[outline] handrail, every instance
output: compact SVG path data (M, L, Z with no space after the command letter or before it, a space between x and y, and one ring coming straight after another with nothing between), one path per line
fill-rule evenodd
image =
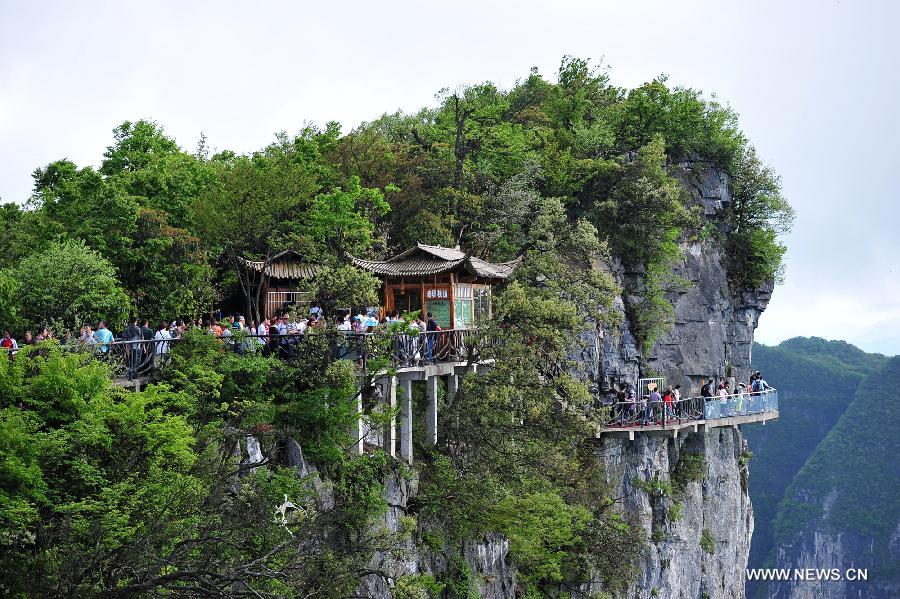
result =
M777 389L770 387L764 391L730 394L726 396L692 397L668 403L661 400L654 402L643 399L607 404L611 409L611 416L604 426L605 429L640 428L651 426L660 426L665 427L674 423L697 422L764 413L776 412L778 408L778 398Z
M272 355L290 360L311 349L321 350L323 361L348 360L365 370L373 359L384 359L386 365L395 368L419 367L437 363L478 361L473 329L457 329L424 332L384 331L361 333L331 329L314 329L304 333L294 332L264 335L243 332L217 336L224 351L232 351L239 355L250 354ZM684 398L670 403L640 399L603 405L611 410L610 417L604 425L605 430L668 426L675 423L699 422L778 411L777 389L770 387L764 391L739 393L720 396ZM168 339L129 340L117 339L105 344L96 342L88 344L60 345L63 350L95 354L110 365L114 377L126 377L130 380L158 374L170 364L171 347L184 339L177 337ZM17 349L0 348L14 359L17 352L36 346L21 346ZM325 344L313 348L313 343L325 340Z
M295 358L310 349L320 349L324 360L350 360L363 369L374 359L383 358L390 367L402 368L449 362L464 362L471 358L477 360L473 329L455 329L423 332L381 331L362 333L332 329L313 329L306 332L273 333L266 335L242 332L230 333L217 336L224 350L240 354L254 354L273 355L286 359ZM164 370L169 364L172 345L182 342L181 336L167 339L127 340L116 339L107 343L95 342L91 343L59 344L60 348L68 351L94 353L112 366L114 377L140 378ZM13 359L18 352L34 346L21 346L16 349L0 348Z

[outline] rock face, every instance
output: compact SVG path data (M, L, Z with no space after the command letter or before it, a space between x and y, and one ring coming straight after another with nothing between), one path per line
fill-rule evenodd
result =
M640 577L626 595L635 599L654 596L673 598L731 598L744 596L744 570L748 557L753 525L752 510L739 460L744 449L742 437L737 429L721 428L674 439L657 437L639 436L633 441L614 439L604 440L601 448L615 496L623 497L622 512L646 532L648 543L640 569ZM685 453L703 455L702 478L687 483L682 491L654 492L647 483L658 479L663 487L676 485L678 459Z
M746 381L749 371L754 330L771 297L774 283L770 282L754 290L748 290L736 296L729 288L725 252L719 241L708 239L681 242L683 260L673 268L673 274L685 283L680 290L669 293L667 298L674 307L674 323L671 329L657 340L647 362L648 368L666 377L667 383L683 385L682 395L697 395L703 383L713 377L724 377L730 372ZM620 300L615 307L625 320L622 329L617 335L607 331L599 332L599 362L592 374L600 393L610 393L616 384L633 383L639 376L640 354L631 325L625 315L625 302ZM698 206L712 225L721 229L725 226L719 219L720 212L731 202L727 175L705 162L695 161L678 164L678 176L689 191L694 205ZM620 284L639 276L640 272L627 272L619 263L612 270Z
M637 436L635 440L603 440L602 451L609 469L608 478L623 499L622 513L646 530L648 547L640 567L641 579L628 590L628 597L707 597L711 599L744 597L744 579L753 528L753 512L748 494L746 465L741 462L745 443L738 429L715 429L674 439ZM647 367L666 379L666 384L682 384L682 397L699 395L700 386L712 377L733 376L748 381L754 329L772 294L772 283L736 296L729 288L724 248L712 239L682 242L683 259L673 273L689 283L667 297L675 309L672 329L658 339L646 361ZM639 378L641 357L623 302L617 305L625 322L618 335L606 330L598 334L598 362L594 381L602 396ZM721 210L731 201L727 176L703 162L686 162L680 165L680 178L691 193L694 202L714 225ZM704 480L690 483L678 500L650 496L640 486L653 480L670 481L678 456L685 452L703 455ZM619 267L612 270L621 283L635 275ZM681 519L672 518L671 506L680 502Z
M515 577L510 562L508 541L499 535L490 535L466 542L462 552L463 558L472 573L473 587L470 594L485 599L502 599L515 597ZM389 576L374 575L365 577L355 593L354 597L392 598L391 587L401 576L436 574L447 571L450 566L442 555L434 552L423 546L417 546L410 541L390 554L376 553L371 564L373 571L387 572ZM408 503L418 490L415 478L408 480L395 470L385 479L385 491L388 507L383 519L384 526L393 533L401 532Z

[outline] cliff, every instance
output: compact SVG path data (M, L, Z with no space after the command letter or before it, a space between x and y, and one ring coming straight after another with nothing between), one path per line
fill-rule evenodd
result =
M743 597L745 572L753 529L753 512L747 489L746 446L739 429L729 428L671 438L639 436L635 441L603 439L596 445L606 465L606 476L618 499L615 509L646 533L646 546L638 566L639 576L626 592L626 597L706 597L711 599ZM729 287L725 253L719 242L709 239L683 241L683 260L674 267L674 274L690 283L668 295L674 309L674 326L658 340L651 354L644 359L636 345L636 334L626 315L626 303L641 298L623 297L616 303L624 324L616 331L598 330L584 336L578 367L601 399L617 385L634 382L650 368L673 384L682 383L684 395L697 394L702 381L731 372L745 379L750 366L753 332L771 294L771 285L735 296ZM393 550L380 551L371 562L372 575L365 577L355 596L378 598L401 596L393 586L405 577L434 574L461 567L469 571L470 596L495 599L517 597L514 566L505 538L493 535L468 541L462 549L464 564L449 564L432 548L409 539ZM713 224L729 201L727 180L722 173L701 162L681 164L681 179ZM386 530L400 534L409 523L405 517L417 492L416 472L399 469L385 479L385 493L388 505L382 521ZM311 471L297 449L288 464L307 474ZM614 264L610 271L622 283L634 275ZM582 586L584 596L603 590Z
M628 590L628 597L692 597L731 598L744 596L744 578L754 524L748 486L746 444L739 429L719 429L675 439L642 437L634 441L605 439L600 449L607 465L609 481L617 488L623 514L645 529L648 544L640 566L640 579ZM703 382L713 377L734 376L747 381L752 357L753 332L772 294L772 284L735 295L728 284L727 261L722 245L713 239L683 242L683 260L672 273L690 283L667 296L674 308L674 326L657 341L646 361L648 369L666 378L667 384L682 384L684 395L697 395ZM627 298L618 305L625 323L618 335L605 330L598 339L596 368L591 374L601 395L611 392L615 386L633 382L640 376L640 353L624 309ZM686 162L680 165L680 178L711 223L718 224L720 211L731 201L727 176L704 162ZM695 454L703 457L701 480L689 482L677 498L671 491L662 495L652 489L666 488L677 475L679 456ZM633 275L620 268L615 273L621 282Z
M646 532L647 545L639 567L639 577L626 593L628 597L698 597L729 599L744 596L744 577L753 529L753 512L747 488L746 445L737 428L671 438L641 438L634 440L604 440L597 446L607 466L607 476L616 497L624 498L616 509ZM674 325L656 343L644 366L663 376L672 384L682 384L685 394L698 394L702 381L732 373L746 380L750 367L754 329L771 296L772 285L735 295L729 286L726 257L721 243L713 239L682 242L683 258L672 274L690 283L667 295L674 308ZM624 324L616 331L599 330L584 337L578 367L601 398L617 385L635 382L643 373L634 330L626 315L625 304L636 299L625 297L616 303ZM463 551L481 597L495 599L515 596L515 577L503 538L474 539ZM731 200L726 175L704 162L687 162L679 165L679 177L711 223L718 226L720 213ZM441 571L445 566L428 552L414 549L402 564L378 557L379 564L400 574ZM390 509L384 523L395 531L414 487L397 479L387 481ZM373 576L359 589L364 597L389 597L389 590ZM699 471L687 481L679 471L681 457L700 456ZM634 275L614 264L612 272L621 284ZM653 486L662 487L684 487L660 495Z
M744 568L747 561L753 528L753 513L746 487L746 473L740 465L744 444L739 430L723 428L675 439L641 436L633 441L606 441L601 448L610 478L618 483L617 496L622 497L621 510L645 531L648 545L643 557L638 581L629 589L627 596L637 598L656 596L675 598L725 598L742 597L744 593ZM702 456L702 464L695 478L684 480L681 471L686 456Z

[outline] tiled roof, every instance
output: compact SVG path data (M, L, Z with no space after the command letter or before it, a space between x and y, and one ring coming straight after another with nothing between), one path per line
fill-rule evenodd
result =
M393 257L389 261L402 259L420 252L425 253L445 261L458 261L465 258L466 254L460 250L458 246L454 248L448 248L441 246L435 246L418 243L416 245Z
M511 275L520 262L522 258L509 262L495 264L467 255L458 248L449 248L421 244L417 245L385 261L376 261L350 257L351 261L360 268L376 274L395 277L435 275L446 272L463 270L480 277L494 279L506 279Z
M266 269L266 274L272 278L287 279L306 279L315 276L321 269L321 267L303 263L302 258L299 253L292 250L286 250L272 257ZM244 264L249 268L257 271L261 271L266 261L252 261L243 259Z
M475 257L468 257L468 266L479 276L489 278L506 279L510 277L521 262L522 258L520 257L512 261L500 263L490 263Z

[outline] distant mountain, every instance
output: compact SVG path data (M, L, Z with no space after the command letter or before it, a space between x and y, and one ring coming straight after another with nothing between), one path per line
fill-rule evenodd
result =
M900 552L900 534L897 530L900 471L896 457L900 456L896 392L900 387L900 358L889 359L879 354L869 354L845 342L796 337L776 347L754 346L752 363L779 392L780 421L744 431L754 456L749 485L756 521L749 567L814 567L825 568L850 566L878 568L883 580L891 580L887 567L894 552ZM748 597L841 597L852 590L839 583L792 583L765 586L748 584ZM869 583L866 590L852 589L854 597L888 597L890 588ZM874 527L872 507L881 513L874 516L880 524ZM879 556L870 549L880 545ZM868 542L869 553L860 551Z
M879 354L869 354L843 341L828 341L818 338L793 338L773 348L754 344L752 357L753 369L762 371L768 382L779 390L780 421L757 427L746 427L743 432L754 455L751 467L750 492L754 507L755 525L748 568L762 567L772 551L778 506L791 482L848 408L861 382L884 365L888 358ZM748 582L747 595L752 597L760 589Z
M805 568L866 568L869 579L865 582L813 583L782 582L770 584L766 597L784 599L800 595L834 599L846 597L873 598L900 597L900 446L900 396L900 355L887 361L882 368L869 376L862 382L849 407L793 480L779 506L775 524L775 539L769 561L776 567Z

